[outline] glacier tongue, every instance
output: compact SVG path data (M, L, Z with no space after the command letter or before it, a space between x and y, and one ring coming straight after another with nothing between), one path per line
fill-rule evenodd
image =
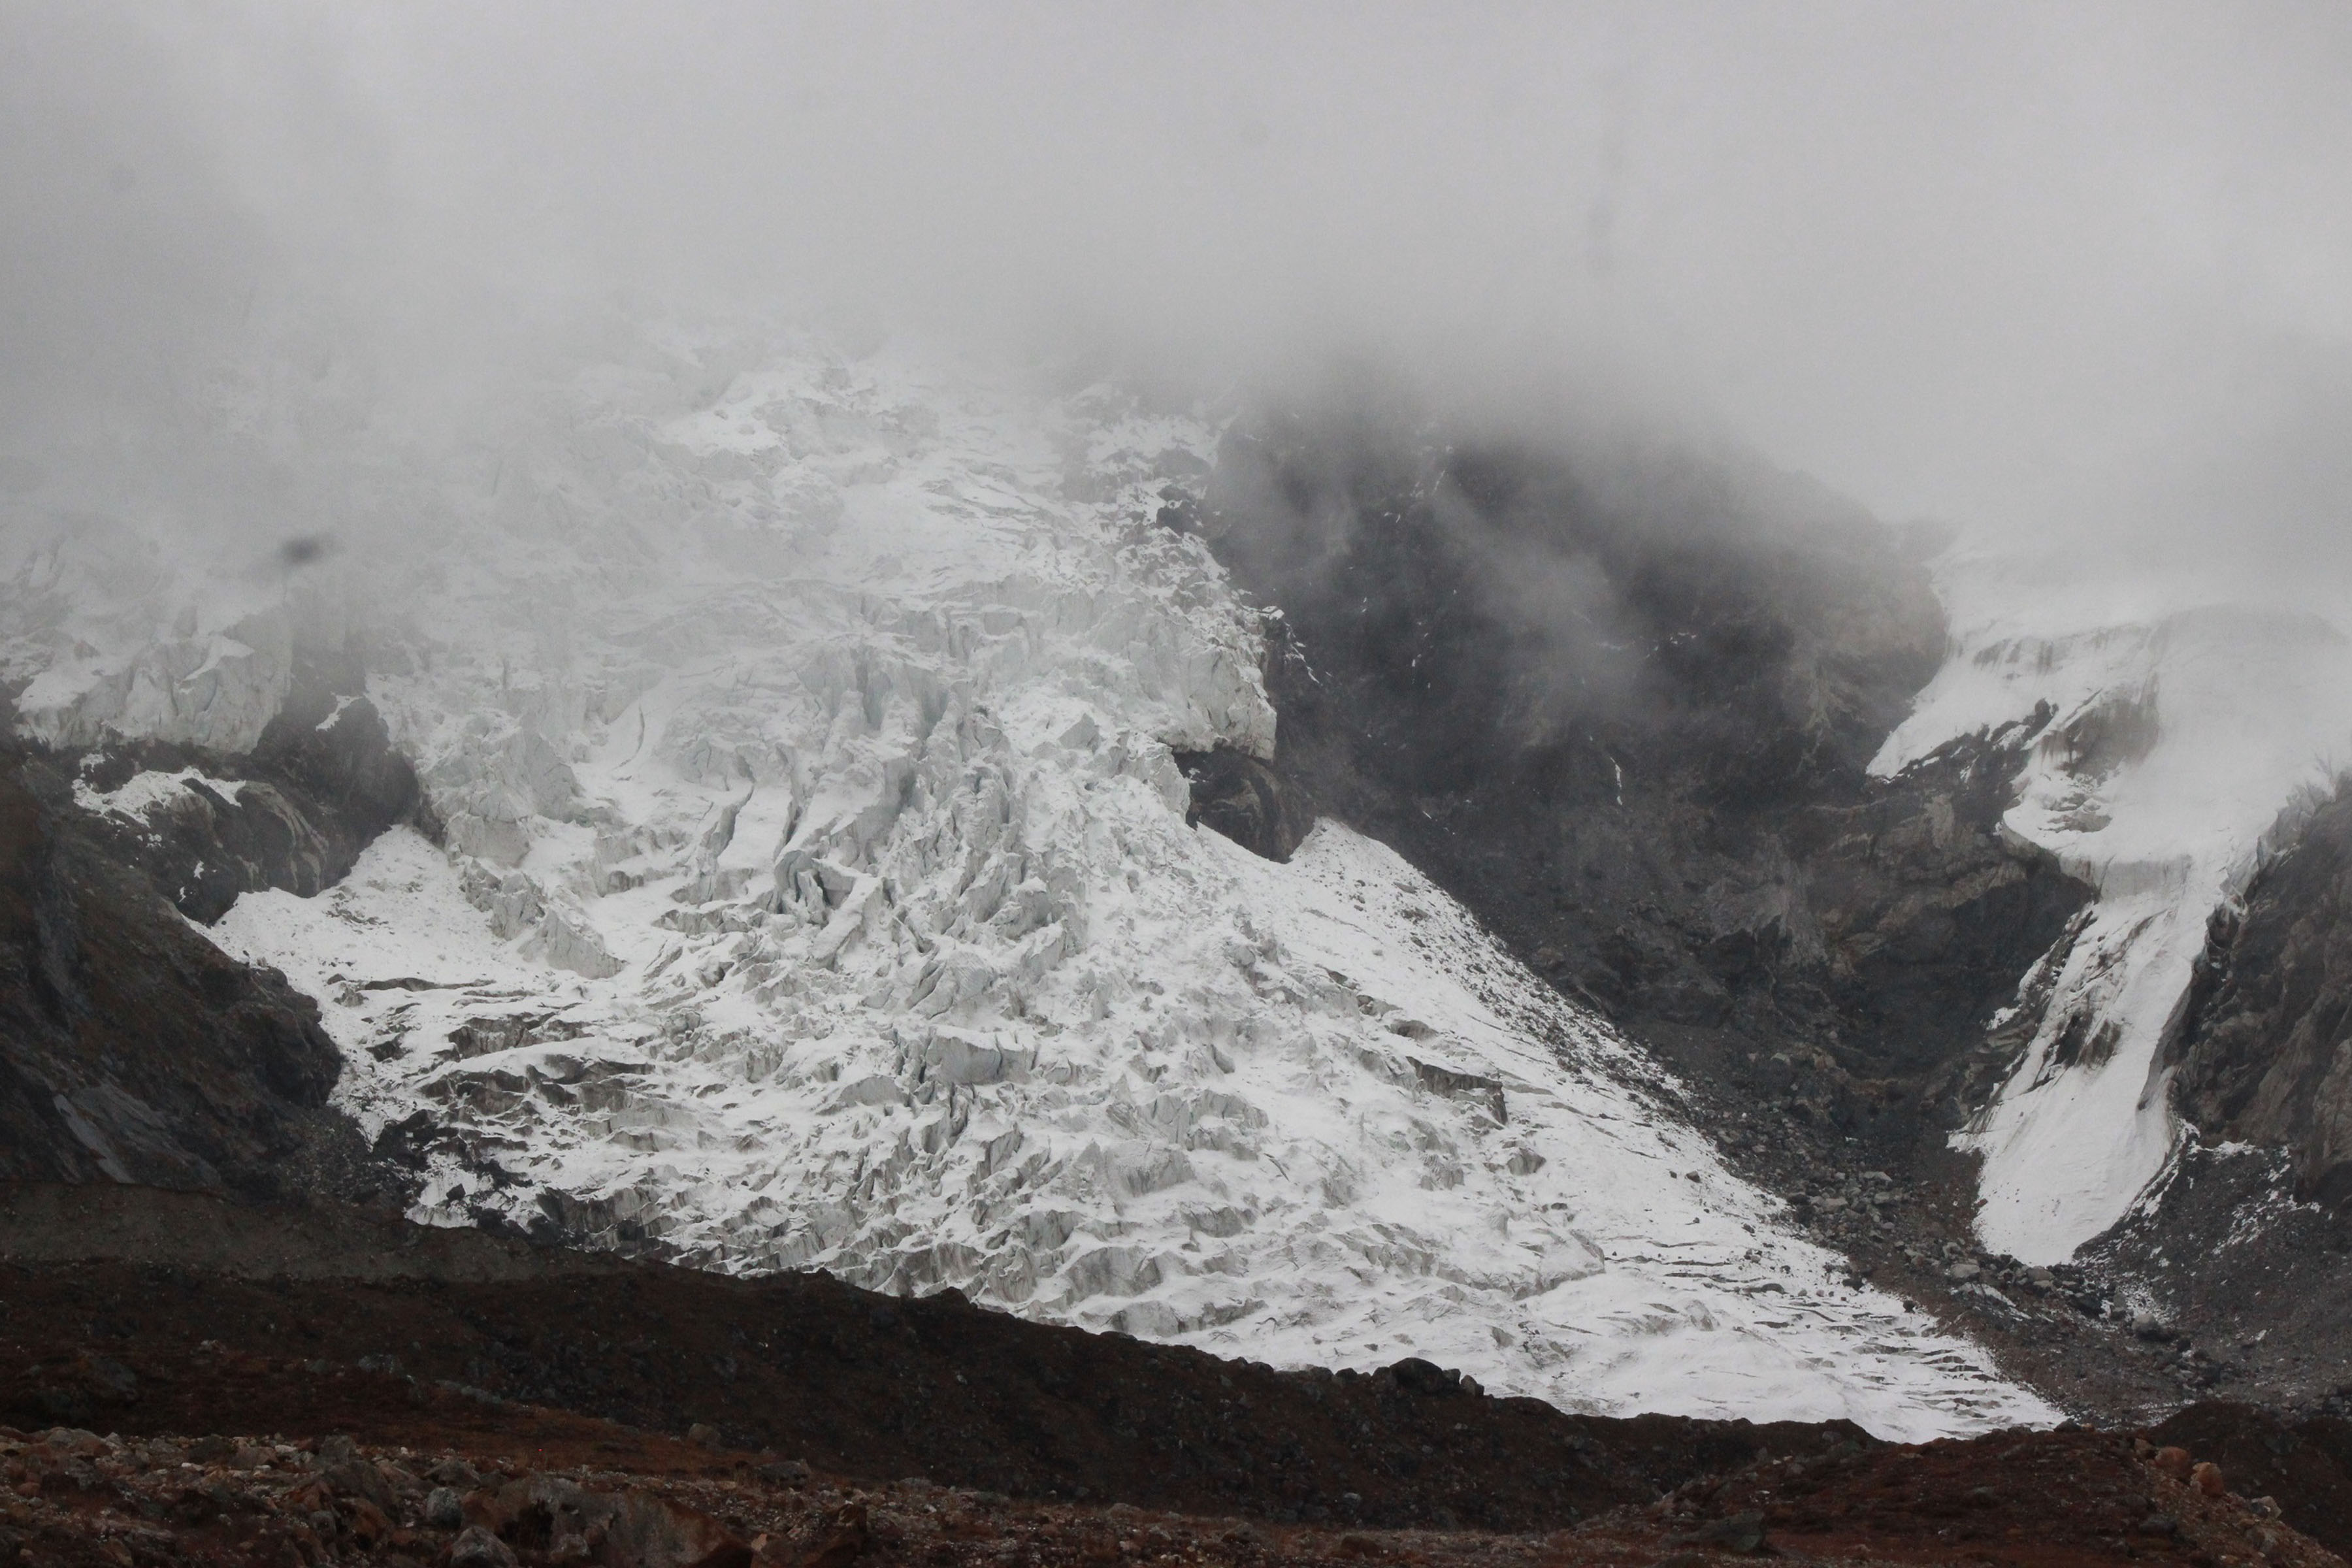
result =
M2179 1134L2160 1047L2216 907L2242 891L2273 837L2352 754L2352 643L2316 616L2200 602L2193 592L2149 590L2118 614L2114 583L2012 556L1961 553L1945 563L1938 582L1957 628L1953 654L1872 766L1890 774L1956 735L2021 723L2039 727L2008 828L2055 853L2066 869L2097 889L2096 901L2025 984L2024 1051L1989 1107L1955 1142L1984 1155L1978 1230L1989 1246L2031 1263L2055 1263L2123 1217L2166 1168Z
M1899 1438L2053 1418L2056 1412L1797 1238L1664 1103L1671 1087L1640 1053L1524 971L1443 893L1383 847L1328 822L1283 866L1189 826L1172 749L1273 750L1259 624L1199 544L1150 524L1163 492L1206 471L1216 430L1097 394L1059 400L912 355L774 354L701 406L682 406L639 367L578 378L539 426L422 486L411 547L345 564L338 613L368 630L372 696L425 781L446 845L395 829L327 895L247 894L213 934L317 996L349 1060L341 1103L426 1161L424 1217L457 1224L492 1212L725 1270L818 1268L889 1291L953 1288L1011 1310L1289 1363L1374 1365L1417 1354L1469 1371L1490 1387L1593 1411L1852 1419ZM58 678L42 711L58 734L139 732L102 682Z

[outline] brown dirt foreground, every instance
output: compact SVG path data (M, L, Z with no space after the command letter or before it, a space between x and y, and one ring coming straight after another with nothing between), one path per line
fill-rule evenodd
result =
M2144 1440L2072 1431L1827 1453L1701 1479L1654 1503L1547 1533L1349 1530L1015 1500L922 1480L850 1481L772 1456L732 1453L551 1411L469 1412L454 1395L408 1399L383 1374L324 1374L346 1403L398 1405L410 1442L359 1445L342 1435L297 1440L284 1435L128 1438L65 1428L33 1435L0 1427L0 1562L41 1568L147 1568L166 1563L291 1567L327 1563L487 1568L578 1563L616 1568L1171 1568L1343 1562L1546 1567L1603 1563L1694 1568L1749 1553L1801 1563L2195 1564L2197 1568L2317 1568L2342 1561L2277 1521L2272 1508L2178 1479ZM320 1377L261 1359L213 1352L215 1386Z
M1421 1362L1367 1374L1292 1372L1016 1320L948 1298L891 1300L814 1275L752 1281L538 1249L477 1233L430 1233L351 1210L249 1210L152 1190L17 1188L0 1196L0 1564L395 1563L479 1568L581 1563L613 1568L857 1568L1048 1563L1108 1568L1303 1562L1696 1564L1757 1552L1801 1562L2316 1564L2352 1536L2346 1432L2234 1406L2197 1406L2150 1436L2221 1463L2192 1476L2191 1452L2161 1452L2142 1436L2067 1429L1916 1446L1884 1445L1853 1426L1574 1416L1529 1399L1494 1399Z

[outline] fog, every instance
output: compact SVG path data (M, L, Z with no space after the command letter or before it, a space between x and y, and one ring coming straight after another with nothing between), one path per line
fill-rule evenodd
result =
M2336 595L2352 571L2352 12L2325 5L140 5L8 0L0 27L0 479L22 491L95 427L170 462L200 462L206 434L184 412L206 365L268 322L279 353L363 366L382 418L462 426L519 362L593 310L779 307L1023 354L1074 356L1200 389L1313 385L1337 363L1375 363L1479 417L1576 400L1726 432L1901 521L1935 517L1993 540L2129 542L2128 558L2248 593Z

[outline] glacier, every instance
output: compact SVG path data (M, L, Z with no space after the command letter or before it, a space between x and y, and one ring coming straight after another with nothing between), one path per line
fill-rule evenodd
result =
M26 735L59 746L150 735L236 750L277 711L301 638L364 643L370 697L422 778L439 833L393 829L323 895L247 892L208 934L314 996L348 1062L336 1098L366 1133L408 1149L425 1172L417 1218L555 1226L597 1244L727 1271L820 1268L882 1291L954 1289L1001 1310L1276 1363L1371 1367L1416 1354L1578 1411L1855 1421L1895 1439L2056 1420L2055 1409L1805 1240L1673 1110L1675 1085L1640 1049L1523 968L1454 901L1386 847L1328 820L1283 865L1190 826L1175 752L1222 745L1271 756L1276 724L1259 677L1265 626L1200 543L1153 522L1214 463L1217 422L1101 386L1075 391L899 346L854 354L798 335L743 342L670 328L543 385L530 412L432 462L381 452L308 488L350 511L349 548L296 584L173 552L124 524L21 546L0 640ZM162 776L113 792L124 812L176 786Z

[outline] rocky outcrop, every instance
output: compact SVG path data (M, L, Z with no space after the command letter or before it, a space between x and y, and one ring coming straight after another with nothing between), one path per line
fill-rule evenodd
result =
M309 898L341 881L365 847L394 822L414 819L418 803L414 774L388 747L381 720L363 699L344 707L321 727L301 729L246 758L226 758L159 743L35 759L20 769L20 780L55 809L76 813L84 834L126 865L137 866L187 918L206 923L220 918L245 890L276 887Z
M2177 1104L2210 1142L2244 1142L2274 1147L2290 1154L2299 1193L2340 1207L2352 1194L2352 790L2341 790L2306 822L2292 848L2256 875L2241 903L2215 911L2189 994L2165 1047L2175 1068Z
M298 1155L321 1137L317 1126L341 1063L319 1023L316 1006L273 973L241 966L193 931L141 872L117 861L68 814L47 805L14 774L0 777L0 1172L17 1178L132 1182L166 1186L271 1190L301 1175Z
M187 918L214 922L247 890L273 887L310 898L341 879L368 844L394 823L423 821L418 782L407 761L393 749L382 718L364 696L337 693L322 679L299 686L248 754L226 754L161 742L144 742L97 751L35 753L20 767L20 780L52 809L74 815L83 834L125 865L137 867Z
M1268 686L1280 711L1281 765L1324 809L1393 844L1465 902L1559 987L1600 1005L1703 1079L1792 1044L1826 1056L1846 1084L1900 1089L1849 1095L1836 1116L1869 1119L1892 1099L1949 1123L1946 1096L1978 1077L1984 1028L2089 895L2046 855L2001 830L2027 732L1958 741L1892 781L1872 781L1864 764L1945 654L1945 627L1924 568L1898 535L1823 489L1736 457L1468 446L1369 416L1352 423L1275 420L1228 440L1205 502L1171 508L1162 521L1205 536L1247 591L1281 610Z
M0 752L0 1173L18 1178L98 1180L266 1194L324 1189L364 1196L394 1187L346 1119L327 1105L342 1064L312 1002L271 970L240 964L188 923L217 920L246 890L273 887L310 897L334 884L379 833L419 811L415 775L391 748L381 719L356 689L356 676L327 662L298 679L249 754L226 755L159 741L85 752L40 751Z
M1228 745L1205 752L1179 752L1173 754L1190 786L1187 825L1205 825L1265 858L1286 863L1316 824L1314 807L1301 788L1271 764Z

